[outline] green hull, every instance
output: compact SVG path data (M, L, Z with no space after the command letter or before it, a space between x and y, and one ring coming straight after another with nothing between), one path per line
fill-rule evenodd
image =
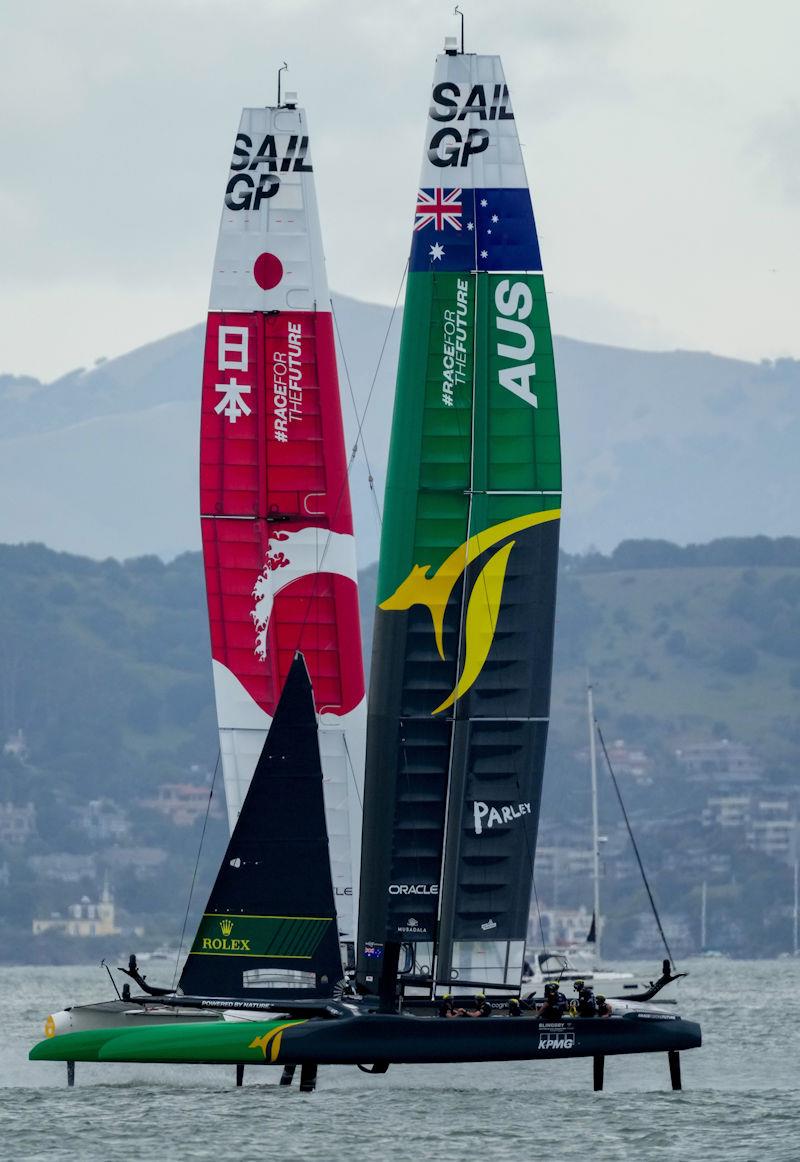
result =
M233 1021L208 1024L180 1024L168 1026L146 1026L134 1029L124 1028L69 1033L41 1041L30 1050L29 1060L173 1063L228 1063L269 1064L277 1061L284 1030L304 1022L271 1021L257 1022Z

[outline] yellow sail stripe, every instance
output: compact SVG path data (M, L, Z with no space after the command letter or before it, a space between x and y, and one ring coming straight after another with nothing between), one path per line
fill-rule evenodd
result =
M531 527L560 519L561 509L555 509L523 515L498 523L472 536L449 555L433 576L427 577L431 565L414 565L406 578L386 600L380 603L379 608L388 611L404 611L415 605L424 605L431 613L438 655L444 660L443 633L444 617L453 589L466 568L484 552L506 538ZM453 691L445 701L431 713L436 714L448 708L470 688L479 675L489 653L497 623L509 553L514 541L494 555L479 575L468 603L465 628L465 657L463 670Z
M456 686L447 699L434 710L435 715L448 708L470 688L480 673L493 643L509 555L516 542L511 540L494 554L478 576L468 603L465 624L465 664Z
M560 518L561 510L557 509L528 514L501 522L474 535L452 552L432 577L426 576L431 566L414 565L408 576L398 587L393 594L378 606L383 610L406 610L416 604L426 605L431 613L439 656L444 660L443 639L443 626L445 611L453 589L462 573L479 555L505 538L525 529Z

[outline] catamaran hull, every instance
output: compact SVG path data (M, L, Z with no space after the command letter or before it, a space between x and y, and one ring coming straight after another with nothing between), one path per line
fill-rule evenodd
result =
M221 1019L221 1012L160 1006L157 1002L146 1006L134 1005L122 1000L109 1001L73 1006L54 1013L46 1019L45 1028L48 1037L61 1036L69 1033L102 1030L136 1029L146 1025L173 1025L185 1023L206 1023Z
M40 1042L30 1053L31 1060L220 1064L351 1065L379 1063L406 1064L528 1060L677 1051L700 1047L701 1035L699 1024L676 1017L630 1016L545 1023L528 1018L504 1018L453 1020L375 1014L348 1018L253 1022L223 1021L205 1025L191 1024L108 1030L66 1034Z

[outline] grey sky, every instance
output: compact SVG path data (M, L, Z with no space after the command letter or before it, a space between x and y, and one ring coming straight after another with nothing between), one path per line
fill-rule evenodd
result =
M285 58L291 66L288 80L308 109L331 287L357 297L392 302L406 261L433 58L455 26L451 0L263 0L29 0L24 6L1 0L0 22L0 369L49 377L191 324L204 316L223 185L241 105L273 102L276 66ZM752 358L800 355L797 318L800 284L800 86L796 59L800 33L800 7L792 0L677 0L507 0L491 5L467 0L467 49L502 54L525 149L556 330L579 337L633 346L697 348Z

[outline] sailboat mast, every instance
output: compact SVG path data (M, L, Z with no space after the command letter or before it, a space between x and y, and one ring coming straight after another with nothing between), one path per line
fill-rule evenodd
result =
M796 957L800 947L798 943L798 925L800 914L800 862L795 859L794 868L794 896L793 919L793 952Z
M595 939L595 959L599 963L601 956L600 880L597 769L596 740L592 683L587 683L587 705L589 737L592 809L592 856L593 904Z
M700 937L701 951L705 951L707 939L707 884L705 880L702 882L701 901L701 930Z
M552 338L537 234L513 108L499 57L459 53L456 37L436 62L412 236L383 520L369 705L359 931L359 983L370 993L380 992L390 943L421 945L419 977L440 981L520 987L549 716L561 490L560 449Z

